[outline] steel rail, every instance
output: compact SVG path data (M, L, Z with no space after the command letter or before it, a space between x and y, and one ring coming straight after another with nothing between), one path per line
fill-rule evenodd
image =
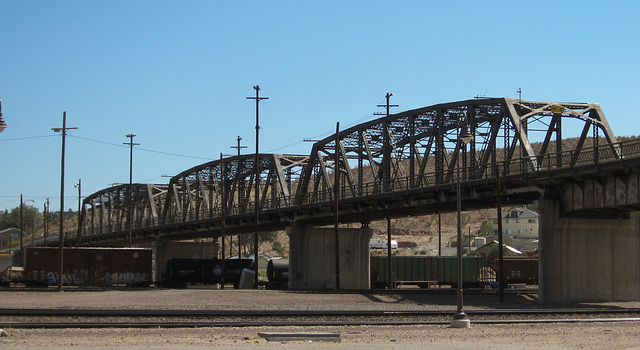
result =
M131 318L154 317L180 317L184 318L201 317L308 317L314 318L325 317L419 317L450 315L452 310L203 310L175 309L171 310L139 309L19 309L6 308L8 309L0 309L0 316L47 317L127 317ZM640 314L640 308L547 308L543 309L515 309L469 310L465 311L468 315L485 316L498 316L567 315Z
M419 325L449 325L451 310L254 310L141 310L87 309L0 309L0 315L7 317L18 317L28 319L22 320L0 322L0 328L30 329L39 328L55 329L66 328L197 328L244 327L323 326L327 327L340 326L396 326ZM555 323L640 322L640 317L630 317L640 315L640 308L603 308L557 308L533 309L467 310L473 324L530 324ZM80 320L63 321L65 317L106 318L120 317L127 320L102 321ZM40 317L61 318L54 321L38 321ZM149 318L174 318L170 320L149 321ZM202 320L189 320L193 318L203 318ZM217 318L223 320L208 320ZM563 317L553 318L554 315ZM598 317L584 317L591 315ZM616 317L605 317L609 315Z
M161 322L47 322L0 322L0 328L29 329L43 328L47 329L76 328L84 329L95 328L209 328L232 327L296 327L323 326L327 327L350 326L397 326L420 325L450 325L450 319L444 320L415 320L365 321L288 321L200 321L178 322L173 321ZM630 318L586 318L564 319L537 319L475 320L471 319L472 324L526 324L579 323L601 323L624 322L639 322L640 318L634 317Z

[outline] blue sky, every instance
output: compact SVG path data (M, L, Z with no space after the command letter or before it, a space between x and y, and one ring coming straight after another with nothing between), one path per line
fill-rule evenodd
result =
M53 210L59 209L61 139L51 128L61 126L63 110L67 112L67 125L79 128L69 131L67 139L65 209L76 210L78 191L72 186L81 178L83 197L116 183L129 183L129 153L126 134L135 133L133 182L168 183L168 176L234 152L237 135L243 136L244 153L255 152L255 103L244 98L255 94L252 86L259 83L262 95L271 98L260 104L260 152L308 154L312 145L301 140L322 138L334 132L336 121L344 128L372 119L387 92L394 93L392 103L400 105L398 111L481 96L517 98L517 88L522 88L524 100L601 103L616 136L638 135L633 113L626 107L638 99L640 75L639 6L636 2L568 1L517 2L513 1L318 1L18 1L0 0L0 94L3 116L9 127L0 134L0 210L18 207L20 194L41 210L47 197Z

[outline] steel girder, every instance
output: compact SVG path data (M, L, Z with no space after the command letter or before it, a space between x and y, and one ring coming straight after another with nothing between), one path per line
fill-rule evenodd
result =
M257 207L261 214L261 225L271 219L273 223L299 218L309 220L316 216L321 225L330 214L330 203L334 197L333 184L335 171L340 177L339 198L350 199L351 204L367 202L372 213L371 199L402 201L402 194L429 192L429 197L441 202L452 196L452 186L458 173L463 180L489 186L498 171L524 187L533 177L558 171L571 172L574 166L583 167L598 163L599 159L610 161L622 159L626 151L624 145L618 144L599 105L594 103L566 103L523 101L507 98L486 98L440 104L390 115L340 131L338 148L335 134L315 143L309 156L269 154L259 154L259 164L255 165L255 155L236 156L199 165L174 176L168 185L134 184L133 201L128 200L129 186L125 184L102 190L85 199L80 221L78 239L109 234L122 235L127 229L128 204L133 203L133 229L166 228L170 230L193 230L198 223L204 223L196 229L219 230L226 223L240 229L250 222ZM466 126L474 137L471 143L463 148L457 141L459 132ZM260 176L260 203L254 203L256 165ZM575 136L572 143L567 141L567 135ZM482 190L477 184L468 191ZM354 209L354 221L360 209ZM485 187L487 193L495 190Z
M614 155L618 154L615 137L598 103L565 103L524 101L508 98L486 98L441 104L412 110L384 117L346 129L339 134L338 153L336 157L335 136L330 136L315 143L303 172L296 198L296 204L312 203L333 198L333 175L337 170L340 177L340 198L347 198L452 183L458 161L462 171L462 179L477 179L493 174L499 167L506 175L515 171L527 172L555 166L575 165L588 150L596 149L600 145L609 144ZM568 143L563 141L563 125L569 120L581 128L580 136L571 149L569 164L563 159ZM459 132L467 126L474 139L463 149L457 141ZM597 157L597 152L592 152L590 157Z
M252 200L255 189L255 155L244 155L210 162L192 168L172 177L168 185L133 184L133 200L129 200L129 185L125 184L116 186L99 191L87 197L84 202L79 223L78 242L87 237L94 238L116 232L125 232L128 228L129 204L132 204L133 229L147 228L167 224L202 221L209 219L220 219L223 207L227 216L248 214L255 210L255 205ZM290 207L292 203L291 196L308 156L273 154L259 154L260 194L260 210L279 209Z
M131 215L132 230L160 224L160 216L165 200L168 185L148 184L132 184L131 188L128 184L122 184L99 191L85 198L82 205L79 222L79 227L77 239L79 243L84 239L114 232L129 230L128 216Z
M228 216L247 214L255 211L255 204L252 199L255 190L255 154L238 156L214 161L187 170L171 178L169 185L167 200L163 215L166 224L219 218L223 215ZM259 209L264 210L282 208L288 208L291 204L291 195L293 187L300 175L302 167L307 161L308 156L273 154L260 154L258 168L260 179L260 198Z

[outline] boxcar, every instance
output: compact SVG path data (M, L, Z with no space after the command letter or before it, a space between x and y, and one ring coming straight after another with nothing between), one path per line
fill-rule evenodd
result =
M504 275L506 284L520 284L524 283L530 285L538 285L538 258L518 257L504 257L503 260L505 273ZM499 272L499 259L496 259L490 262L490 266L496 271L497 276Z
M148 287L152 281L152 249L132 248L64 248L63 263L63 284L81 286L106 286L123 285L135 287L140 286ZM39 247L25 248L25 262L24 279L26 285L58 285L59 263L59 248Z
M429 256L392 256L392 272L395 285L416 285L423 288L427 288L434 285L449 285L453 287L457 286L457 257ZM464 287L484 286L481 276L481 269L487 266L487 259L484 257L463 257L463 272L462 281ZM388 285L388 261L386 256L371 256L371 282L372 288L380 288Z

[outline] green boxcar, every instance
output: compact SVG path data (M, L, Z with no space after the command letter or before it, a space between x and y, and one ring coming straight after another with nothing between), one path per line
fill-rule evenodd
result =
M396 285L401 284L408 284L417 285L421 287L427 287L434 284L455 286L457 283L457 257L427 256L391 256L392 266L393 280ZM479 286L482 282L480 277L482 268L487 266L487 261L485 257L463 257L463 277L462 275L463 286ZM386 256L371 256L371 282L372 288L384 286L388 285L388 261Z

